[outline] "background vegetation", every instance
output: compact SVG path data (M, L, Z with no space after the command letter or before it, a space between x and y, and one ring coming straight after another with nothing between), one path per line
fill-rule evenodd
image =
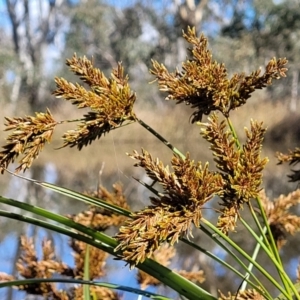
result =
M264 121L268 128L264 145L264 150L270 161L266 169L264 180L267 195L271 197L294 190L297 186L286 181L287 168L276 166L275 152L299 146L300 140L300 121L298 88L300 64L300 15L299 2L295 0L278 1L240 0L211 0L103 1L93 0L85 1L8 0L0 2L1 15L0 26L0 95L1 106L0 117L30 114L48 107L57 119L76 118L76 110L71 110L69 105L50 95L55 87L53 79L54 75L71 78L64 61L74 54L92 56L96 65L107 74L121 61L129 74L131 85L137 92L138 98L135 109L143 119L165 136L184 153L189 150L193 158L208 161L207 144L200 139L195 139L199 133L199 128L189 123L191 109L165 102L155 85L146 85L154 78L147 72L153 58L169 67L180 66L180 62L185 59L187 46L182 38L182 29L193 26L207 35L215 59L225 63L230 72L241 71L249 72L263 65L274 56L289 59L288 77L279 81L266 91L255 93L248 105L240 108L239 114L233 116L235 124L241 121L240 133L252 117ZM141 171L132 167L133 162L124 154L145 145L154 157L158 156L167 163L170 156L168 149L160 147L159 142L146 132L141 131L136 123L129 131L123 127L80 151L67 148L58 151L54 149L62 144L59 133L55 133L54 142L45 150L26 176L51 182L80 191L95 190L99 182L108 187L120 180L124 186L125 195L132 199L131 208L136 209L147 204L147 193L131 176ZM37 243L46 235L55 242L57 253L66 258L70 251L65 239L37 229L5 219L0 219L2 229L0 233L1 249L0 254L2 270L13 274L15 263L19 252L18 237L25 233L31 235ZM1 177L0 190L2 195L64 213L78 213L83 207L75 207L67 200L33 186L19 179L5 175ZM216 266L200 255L195 258L208 277L203 286L212 292L217 279L228 290L236 291L239 284L221 269L214 273L209 271ZM300 247L299 239L294 238L283 248L285 263L289 266L292 276L296 269ZM181 254L181 260L176 262L176 268L188 268L194 253L179 245L178 250ZM123 264L112 263L108 273L115 279L118 275L121 283L124 279ZM12 291L0 291L0 299L13 299ZM238 238L242 244L248 243L241 234ZM67 124L62 130L68 130Z

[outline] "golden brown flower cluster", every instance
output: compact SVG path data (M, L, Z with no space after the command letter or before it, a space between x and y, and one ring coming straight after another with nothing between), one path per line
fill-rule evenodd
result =
M267 299L265 298L255 290L243 290L245 291L240 291L236 294L232 295L229 291L228 296L226 296L219 291L220 295L219 300L263 300Z
M32 239L21 237L21 255L17 264L17 269L20 275L26 279L41 278L55 278L57 275L77 279L83 279L87 247L86 243L73 239L70 240L70 245L72 249L75 263L74 267L70 267L56 259L54 249L50 241L44 241L42 244L43 257L39 260ZM76 222L97 230L104 230L112 226L117 226L125 221L125 217L121 216L117 216L106 210L96 208L95 206L91 206L88 210L69 217ZM57 299L64 300L83 299L83 290L82 286L77 286L65 291L58 290L55 283L42 283L33 285L19 286L18 288L24 290L29 294L43 295L46 299ZM101 250L89 245L89 279L92 280L105 276L105 267L108 254ZM98 197L107 202L127 209L128 205L122 191L122 186L116 183L113 187L113 193L100 186L98 191L93 193L94 197ZM122 299L117 293L108 288L97 286L90 286L89 289L91 294L97 297L95 299L114 300ZM13 276L2 273L0 275L0 281L16 280Z
M136 99L135 93L130 88L128 82L128 75L124 76L124 70L120 62L117 67L112 71L111 78L107 78L100 70L94 67L92 62L85 57L79 59L75 54L72 59L67 60L67 64L72 72L79 76L81 80L89 86L91 90L86 90L86 88L78 83L74 84L62 78L56 78L55 80L57 87L53 94L57 97L72 101L79 108L89 108L92 110L86 114L78 126L76 130L71 130L65 133L63 137L64 141L64 146L77 146L79 150L112 129L118 127L125 121L134 120L135 116L133 112L133 105Z
M216 166L220 171L225 183L224 187L224 191L221 196L223 208L222 214L219 218L218 227L225 233L234 229L237 217L237 213L243 203L247 203L252 198L256 198L260 190L260 186L262 182L262 172L268 160L267 158L261 158L260 154L265 131L261 124L251 120L251 130L245 129L246 136L247 138L245 144L241 146L237 144L235 139L230 131L226 130L225 120L220 122L216 114L212 114L208 119L209 123L201 123L202 127L201 135L210 143Z
M151 179L161 185L162 193L148 186L155 193L155 197L150 197L151 205L137 212L131 214L130 220L97 206L90 206L87 210L68 217L78 223L100 231L123 224L115 238L119 243L115 250L118 256L132 266L136 266L150 257L165 266L169 265L175 254L175 249L171 247L183 236L192 237L192 226L199 227L203 219L202 208L215 196L220 197L222 207L217 226L225 234L235 230L240 209L252 199L259 196L262 180L262 172L268 160L261 157L261 149L265 131L262 124L252 120L250 129L245 129L246 139L243 145L240 144L228 118L231 111L246 103L252 92L270 85L274 79L286 76L286 59L272 59L267 65L264 74L259 69L246 76L244 73L235 74L229 79L225 66L213 60L211 52L207 48L207 39L202 35L197 38L195 29L190 28L183 35L187 42L191 44L190 58L183 62L181 70L169 72L164 65L154 61L151 73L156 76L160 89L168 94L166 99L186 103L195 109L191 122L201 121L204 114L209 115L207 123L200 123L202 137L208 141L218 170L210 171L207 164L193 161L188 153L185 157L174 146L170 147L175 153L171 161L171 170L158 159L154 159L144 148L140 155L136 150L130 157L137 161L135 166L143 168ZM69 101L80 109L85 108L90 110L81 118L77 129L69 131L63 135L64 147L69 146L81 149L111 130L119 127L126 122L138 121L164 143L170 145L166 140L136 117L133 108L136 98L128 83L128 79L120 62L108 79L87 57L79 58L75 55L66 61L71 71L82 80L83 84L69 82L63 78L56 78L55 96ZM75 267L72 268L55 259L54 249L49 240L42 243L43 257L38 259L32 240L21 238L22 252L16 267L23 278L51 278L55 274L80 279L84 278L84 270L87 248L89 252L89 278L93 280L104 275L107 256L105 252L82 242L72 239L70 245L74 252ZM46 113L37 113L35 117L15 118L6 118L6 130L13 130L4 149L0 154L0 173L4 171L20 154L24 155L15 171L25 171L39 154L46 142L50 142L55 126L64 122L56 122L48 109ZM261 194L265 211L279 249L285 243L285 232L293 234L300 229L300 218L289 213L288 209L300 202L300 189L285 197L281 196L273 202L269 201L265 195ZM54 283L41 283L19 287L28 293L41 295L51 299L83 299L83 290L80 285L67 291L59 291ZM114 185L112 194L101 186L93 195L122 208L129 209L120 185ZM247 290L226 296L221 293L220 299L264 299L256 290ZM119 299L120 295L108 289L93 285L89 291L99 299ZM137 278L143 289L150 285L158 285L160 281L139 270ZM279 162L300 163L300 148L288 155L278 154ZM202 283L204 279L203 272L199 270L191 272L178 271L189 280ZM290 177L292 181L300 180L300 171L295 171ZM11 276L0 274L0 280L13 280ZM220 121L215 111L219 111L227 120Z
M90 206L87 210L79 213L73 216L67 216L71 219L76 222L102 232L112 226L117 226L123 223L127 219L123 216L120 216L115 214L110 211L94 206ZM100 186L98 191L91 193L94 196L111 204L117 205L123 208L129 208L125 197L122 190L122 185L118 183L113 185L113 191L112 193L105 189L104 187ZM90 267L90 280L104 276L104 268L106 259L109 255L107 253L99 249L89 246ZM83 278L85 256L86 250L86 244L82 242L72 239L70 243L72 248L75 252L74 257L75 261L74 276L76 278Z
M152 257L151 258L166 267L170 265L171 263L172 258L176 255L176 251L174 247L172 247L168 244L163 244L159 249L154 252ZM139 284L140 284L142 289L146 289L149 285L156 286L160 285L161 283L158 279L153 277L146 273L140 270L138 270L137 276L137 280ZM175 271L187 279L193 282L198 283L203 283L205 280L204 272L201 270L188 272L183 270L178 270L180 271Z
M21 241L21 255L17 265L17 270L22 277L30 279L36 278L40 279L47 278L54 278L59 274L65 276L79 279L83 279L84 260L86 248L86 244L73 240L72 239L71 246L75 253L75 267L73 268L69 267L65 264L56 260L55 259L54 249L50 241L44 241L42 245L43 255L41 260L38 259L32 239L28 239L22 236ZM77 286L70 289L69 291L65 290L58 290L55 283L40 283L21 286L18 286L18 288L25 291L29 294L41 295L47 299L67 300L82 299L83 291L82 286ZM104 272L103 269L107 255L106 253L93 247L90 247L90 280L103 276ZM114 300L120 299L119 295L111 290L110 289L98 286L90 286L90 293L97 296L97 299ZM9 279L4 276L4 280ZM11 277L10 280L15 279Z
M16 169L16 173L22 170L24 171L30 167L34 159L37 158L40 152L43 148L46 142L50 143L54 128L57 124L49 110L45 113L36 113L36 117L28 116L21 118L20 117L10 118L6 117L5 129L6 131L13 130L13 133L8 136L7 140L7 144L3 146L4 150L0 154L0 170L2 174L7 167L9 164L14 162L19 155L24 155L20 161L20 165Z
M67 60L67 64L74 73L85 83L90 87L90 91L80 84L74 84L62 78L55 78L57 88L53 93L59 98L63 98L69 100L79 108L90 108L91 111L87 112L80 121L81 122L76 129L67 131L63 136L64 143L62 147L69 146L73 147L77 146L79 150L112 129L119 127L126 121L130 122L136 119L133 110L133 105L136 99L136 95L130 88L128 82L128 75L125 76L123 68L120 63L113 71L109 79L98 69L93 66L92 62L85 57L79 59L75 54L72 59ZM6 117L6 130L13 130L13 133L8 136L8 141L0 155L0 172L2 173L19 155L23 154L24 156L20 162L20 165L16 168L16 172L23 170L24 171L30 167L34 159L38 157L46 142L50 142L55 126L68 121L56 122L48 109L46 113L36 113L36 117L28 116L24 118L17 117L11 118Z
M202 167L200 163L196 163L190 159L189 154L183 159L175 155L171 162L174 172L170 172L169 168L164 166L162 162L158 160L154 160L150 154L143 149L141 155L136 152L130 156L134 159L140 161L135 165L143 167L146 171L149 177L157 181L163 186L164 192L150 198L153 204L138 212L133 214L133 220L129 220L126 225L121 227L119 232L116 237L120 243L115 250L122 250L122 257L133 266L152 256L153 252L159 248L162 243L166 241L172 245L183 235L191 235L191 228L193 224L199 228L202 216L201 209L213 196L222 194L224 182L221 175L208 170L208 164Z
M197 38L195 28L188 28L187 32L182 35L193 47L190 50L192 58L182 63L182 71L177 70L170 73L163 64L153 61L153 70L150 72L157 77L160 90L168 93L167 100L175 100L179 103L184 102L197 110L192 114L192 122L201 121L203 115L207 115L216 110L221 111L224 116L228 117L230 111L244 104L250 97L251 93L257 89L261 89L271 84L273 79L277 79L281 77L285 77L287 60L274 58L267 64L265 72L261 75L261 70L257 70L248 75L242 73L233 75L231 79L228 79L227 71L224 64L220 64L212 59L211 51L207 49L207 39L202 35Z
M290 165L295 165L299 163L300 163L300 148L295 148L295 150L289 152L289 154L287 154L277 153L277 157L279 161L279 164L281 164L284 162L289 162ZM287 176L289 177L291 182L293 182L300 181L300 170L292 170L293 174Z
M68 215L69 218L76 222L86 226L90 227L99 231L103 231L112 226L118 226L123 223L124 223L127 218L121 215L117 215L108 210L103 209L95 206L89 206L88 209L75 215ZM110 204L116 205L119 207L130 210L126 199L123 193L122 186L119 182L113 185L113 192L110 192L102 186L100 186L98 191L89 194L93 196L103 200Z
M217 225L224 234L235 229L239 209L252 198L256 198L259 194L262 181L262 171L268 160L260 157L261 147L265 131L261 123L252 121L250 130L246 129L246 142L241 146L237 143L231 131L227 130L224 121L219 122L217 115L213 113L206 123L202 123L201 135L211 144L211 148L219 172L210 172L207 163L203 168L200 162L196 164L190 158L188 153L185 159L175 155L171 162L174 173L158 159L154 160L148 152L143 149L141 155L135 151L131 157L139 161L135 166L143 167L150 178L162 185L164 192L157 193L157 197L150 198L153 205L133 214L133 220L129 220L126 225L121 227L116 238L120 243L116 250L122 250L123 258L133 266L152 256L153 252L157 250L162 243L166 241L172 245L182 236L191 234L191 225L199 227L202 216L201 210L206 202L210 200L213 196L218 195L222 200L223 209Z
M33 240L25 237L21 237L21 254L17 264L17 269L20 275L26 279L39 278L51 278L56 273L69 275L71 273L72 275L72 269L65 264L61 262L57 262L55 259L55 253L51 241L47 241L45 240L42 244L43 257L39 260L34 247ZM26 291L27 293L41 295L56 299L66 299L67 293L65 292L58 291L54 283L43 283L39 284L20 286L18 288Z
M269 224L278 248L280 249L286 242L286 235L289 234L293 235L300 230L300 217L292 214L289 211L290 208L299 204L300 204L300 191L299 189L293 192L292 192L287 195L282 195L273 201L269 200L264 191L261 192L260 195Z
M121 296L110 289L102 287L96 286L90 286L90 293L94 299L109 300L121 300L122 298ZM80 300L84 299L83 290L82 288L75 288L74 287L72 296L65 300L74 300L72 299Z

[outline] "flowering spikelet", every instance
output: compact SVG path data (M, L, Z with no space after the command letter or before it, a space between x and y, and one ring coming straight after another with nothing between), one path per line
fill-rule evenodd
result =
M300 204L300 189L292 192L287 195L282 195L274 200L275 201L270 201L266 196L264 191L261 191L260 195L267 218L272 232L278 248L281 248L286 242L286 235L289 234L294 235L295 233L300 231L300 217L292 214L289 211L290 208L299 204Z
M124 297L120 296L114 291L112 289L98 286L90 286L89 289L91 297L91 298L105 300L122 300L123 298ZM67 300L74 300L72 299L80 300L84 299L84 295L83 288L82 286L78 286L74 288L73 288L70 296Z
M168 267L171 263L172 258L176 255L176 249L167 244L163 244L159 249L154 252L152 257L151 258L159 263L164 266ZM156 286L162 284L158 279L153 277L145 272L138 269L137 278L138 283L140 284L142 289L146 289L149 285ZM205 279L204 272L201 270L188 272L183 270L179 270L181 271L176 271L176 272L192 282L197 282L201 283L205 281Z
M99 231L103 231L112 226L118 226L123 223L127 218L121 215L114 214L109 210L104 209L97 206L89 206L87 210L81 212L75 215L67 215L67 217L78 223L92 228ZM99 187L99 191L92 193L87 193L90 195L105 201L111 204L116 205L122 208L129 209L129 206L125 197L122 190L122 185L118 183L113 185L114 192L110 192L102 186Z
M133 120L135 116L132 110L136 98L135 94L130 88L128 82L128 75L124 76L124 70L120 62L113 71L109 79L100 70L94 67L92 62L84 56L83 58L78 58L75 54L72 59L67 60L67 64L74 73L85 83L90 87L89 91L83 86L78 83L74 84L62 78L55 78L57 89L52 93L57 97L72 101L72 104L77 105L78 108L89 108L92 110L85 115L76 130L71 130L64 134L64 146L68 146L72 147L77 146L79 150L104 134L108 132L113 128L120 126L124 121Z
M176 252L175 248L167 244L163 244L160 248L153 253L152 258L154 260L166 267L171 264L171 259L175 256ZM145 272L138 269L137 276L137 280L140 285L142 289L146 289L149 285L156 286L160 285L161 283L158 279L153 277Z
M43 252L43 257L39 261L33 244L33 240L21 236L21 248L22 252L17 264L17 269L21 276L27 279L38 278L51 278L54 273L66 274L70 274L71 270L67 265L61 262L57 262L54 258L55 258L53 246L52 246L50 241L44 241L42 246ZM54 283L41 283L31 285L19 286L19 288L24 290L30 294L35 294L42 295L50 297L57 294L58 292Z
M93 279L101 277L105 275L104 268L108 254L101 250L91 246L89 248L89 277L92 281ZM73 270L73 277L77 279L83 279L84 273L84 266L86 257L87 244L82 242L71 238L70 245L74 252L73 257L74 255L75 266Z
M220 295L219 300L265 300L266 298L264 297L255 290L251 289L253 290L248 290L240 291L236 294L232 295L229 291L228 294L228 296L226 296L219 291Z
M217 168L221 171L221 174L225 182L224 192L221 196L224 208L222 214L219 218L218 227L225 233L234 228L237 217L237 212L241 207L243 203L247 203L252 198L257 197L260 190L260 186L262 182L262 172L268 160L267 158L261 159L260 153L265 131L261 124L251 120L251 127L249 131L246 127L245 131L247 139L245 143L241 148L235 144L235 140L230 131L225 131L226 128L225 121L219 122L216 114L212 114L208 119L209 123L200 123L203 127L200 134L211 144L210 148L212 151Z
M300 163L300 148L295 148L295 150L291 151L289 151L289 154L283 154L278 152L277 155L276 153L279 162L278 163L278 164L282 164L284 162L289 162L290 165L295 165L299 163ZM289 181L293 182L300 181L300 170L292 170L293 174L287 176L291 179Z
M4 150L0 153L0 170L2 174L9 164L14 162L17 157L22 154L25 156L20 160L20 164L16 169L16 173L22 170L24 171L30 167L35 158L36 159L43 148L46 142L50 142L55 127L57 123L53 118L51 112L47 109L46 113L36 113L36 117L28 116L23 118L19 117L11 118L6 117L5 129L6 131L13 130L13 133L7 137L7 144L3 146Z
M159 64L157 61L153 61L153 70L150 72L157 77L160 90L169 93L165 100L175 100L179 103L184 102L197 110L192 114L192 122L201 121L203 114L208 115L213 111L217 110L222 112L224 116L228 116L230 111L244 104L250 97L251 93L257 89L261 89L271 84L273 79L278 79L281 77L285 77L287 60L274 58L267 64L265 72L260 76L261 70L254 71L249 76L242 73L233 75L231 79L228 79L227 71L224 64L220 64L212 59L211 51L207 49L207 39L202 35L198 38L196 34L195 28L188 28L187 32L182 35L193 47L190 50L192 58L182 63L182 71L177 70L174 72L170 73L163 64Z
M152 256L153 252L159 248L160 244L166 241L172 245L183 235L191 235L191 229L193 224L199 228L202 216L201 207L214 196L222 193L224 183L220 174L215 173L208 170L208 165L202 167L200 163L196 164L189 157L188 153L185 159L174 156L172 160L172 164L174 172L170 172L168 167L164 167L163 163L158 160L154 160L147 151L143 150L140 156L136 151L131 157L139 161L136 165L144 168L150 178L157 180L163 187L164 193L159 194L158 197L151 197L152 205L136 213L132 214L133 220L129 220L126 225L121 227L119 232L116 237L120 243L115 251L122 250L123 258L133 266Z
M115 214L108 210L106 210L97 206L89 206L89 209L72 216L67 216L75 222L99 231L103 231L112 226L118 226L126 220L126 217ZM90 272L89 277L91 279L102 277L105 273L104 268L108 254L102 250L89 246L89 256L90 264L89 268ZM116 183L113 186L114 191L112 193L105 189L104 187L100 186L98 191L90 194L101 199L111 204L117 205L123 208L129 208L125 197L123 193L121 184ZM70 242L71 247L74 251L75 266L73 272L75 278L83 278L84 270L85 255L87 247L86 243L73 239Z
M31 279L36 278L40 279L45 278L52 278L58 274L77 279L83 279L87 245L83 242L73 239L70 240L70 245L74 252L75 267L70 267L62 262L55 260L54 249L50 241L44 240L42 244L42 259L38 258L32 239L21 237L21 254L17 264L17 269L22 277L26 279ZM17 288L25 291L29 294L41 295L46 299L51 299L70 300L83 298L83 286L76 286L64 291L58 290L55 283L39 283L20 286ZM91 246L89 248L89 278L92 280L102 277L105 273L104 269L108 255L106 252ZM121 299L117 293L108 288L99 286L90 287L90 293L98 298L96 299L115 300ZM112 202L117 202L121 204L125 200L106 192ZM0 281L18 280L4 273L0 273ZM74 219L81 224L85 224L86 219L81 217L79 213ZM116 185L115 194L119 194L121 190L119 185ZM96 224L90 224L93 229Z

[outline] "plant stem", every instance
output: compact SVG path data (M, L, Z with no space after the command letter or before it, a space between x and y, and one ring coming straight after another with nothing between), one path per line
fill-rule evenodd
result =
M273 253L275 256L276 262L275 260L275 265L281 277L281 271L283 267L279 253L270 227L267 218L266 214L261 201L259 197L256 198L260 211L263 218L264 223L267 229L267 231L271 244L271 249ZM289 287L290 285L292 291L294 292L296 299L300 300L300 296L290 279L286 274L287 273L283 273L285 279L282 279L284 285L289 284ZM288 292L290 291L287 288Z
M255 260L256 260L258 254L261 247L260 243L256 243L256 245L252 255L252 259ZM254 266L252 262L250 262L248 268L248 272L246 273L245 278L247 278L249 277L251 272L252 272L253 266ZM241 291L247 290L246 289L248 283L246 279L242 284L240 290ZM263 234L267 231L265 226L263 233ZM263 235L262 236L261 234L260 239L263 240Z
M21 221L58 232L84 242L108 253L114 256L118 257L118 253L114 250L118 243L116 240L102 233L75 222L63 216L48 211L36 206L10 199L5 198L0 196L1 202L14 207L18 207L22 209L46 218L47 221L37 219L10 212L0 210L0 216ZM191 300L218 300L216 298L200 287L173 271L161 265L157 262L151 259L146 259L143 263L139 263L136 267L156 278L164 284L168 286L187 298ZM51 220L68 227L68 229L48 221ZM73 232L75 229L82 233Z
M245 270L247 271L248 270L246 265L243 262L234 252L221 242L220 242L218 237L217 237L202 225L201 225L200 229L217 244L227 253L232 256L235 261ZM259 287L258 289L256 286L256 289L260 294L262 290L264 293L264 295L262 295L268 299L272 299L272 297L267 290L262 284L259 280L255 275L254 273L251 273L251 275L256 282L258 283ZM243 279L246 277L242 276ZM244 279L248 281L250 280L246 279Z
M279 255L275 241L269 225L269 223L264 209L261 201L259 197L257 197L256 200L258 204L259 208L260 211L263 219L263 221L267 229L267 233L268 233L271 244L271 248L278 262L282 265L280 256Z
M250 262L252 262L257 269L267 278L271 281L274 286L289 299L289 295L287 293L273 277L259 264L255 261L242 249L228 237L212 224L208 221L204 219L203 218L203 223L205 224L223 239L237 251Z
M271 251L274 256L274 258L272 257L270 257L271 260L276 259L276 261L280 266L282 270L283 268L283 267L277 248L278 247L274 248L269 242L268 238L266 236L267 228L266 224L264 228L262 228L255 212L252 206L251 201L249 204L249 208L253 218L258 228L261 233L261 236L267 248ZM289 291L288 284L286 278L286 276L282 274L282 273L277 267L278 273L287 291ZM261 247L260 242L257 243L257 244L258 249L259 248ZM260 199L257 199L257 201L260 201Z
M232 123L229 117L226 118L226 119L232 135L235 141L235 143L238 149L242 148L241 147L241 145L237 136L236 132Z
M185 159L185 155L182 154L179 150L163 137L160 134L147 124L145 122L138 118L134 119L143 127L151 133L163 143L169 148L173 151L173 153L177 155L183 159Z
M282 266L276 259L274 255L266 246L260 239L248 224L241 217L240 219L241 221L245 227L261 246L269 257L277 269L282 280L284 284L287 299L293 299L291 295L290 290L288 286L289 285L293 291L293 292L297 297L297 291L296 291L294 286L290 279L284 270ZM256 267L257 262L252 260Z
M137 294L140 296L144 296L151 299L160 300L171 300L173 299L146 291L126 286L121 286L123 285L96 281L90 280L71 279L61 278L43 278L41 279L37 278L33 278L35 279L14 280L7 282L0 282L0 288L9 287L13 287L23 285L47 283L61 283L74 284L78 285L81 284L95 286L103 287L111 289L119 290L124 292L128 292Z
M245 277L242 273L237 270L232 266L222 259L215 255L211 252L199 246L185 238L180 238L180 240L190 246L203 253L215 261L219 263L223 266L227 268L233 272L241 278L244 279ZM257 287L253 282L248 279L245 279L252 287L256 289Z

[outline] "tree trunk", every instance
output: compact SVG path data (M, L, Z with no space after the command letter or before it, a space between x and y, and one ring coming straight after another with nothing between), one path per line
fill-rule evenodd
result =
M292 112L296 112L297 107L298 95L298 84L299 74L299 70L297 69L292 72L292 81L291 94L290 111Z

